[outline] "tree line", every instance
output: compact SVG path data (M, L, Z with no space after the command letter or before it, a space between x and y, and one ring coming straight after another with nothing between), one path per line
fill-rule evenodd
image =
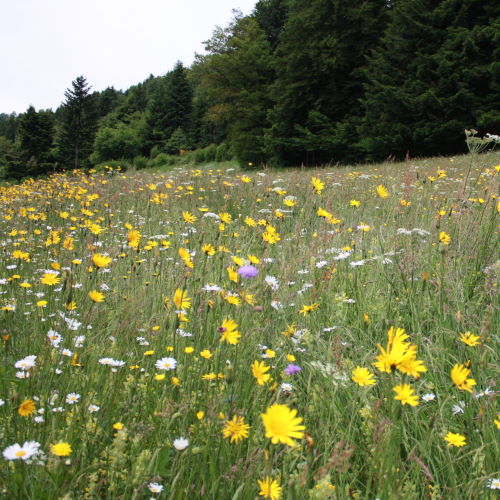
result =
M129 159L142 166L193 150L212 151L210 159L235 157L243 165L315 165L458 153L464 151L463 130L470 128L492 133L500 132L500 3L492 0L272 0L259 0L248 17L237 12L227 27L217 27L205 45L205 53L197 56L189 69L179 63L164 75L150 78L121 92L111 87L95 93L83 76L77 77L64 95L65 100L55 112L30 108L19 116L0 114L0 167L9 178L36 175L53 169L86 167L111 160Z

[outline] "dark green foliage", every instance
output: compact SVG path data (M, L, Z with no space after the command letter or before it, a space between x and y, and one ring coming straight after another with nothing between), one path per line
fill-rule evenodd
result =
M270 86L274 80L273 62L270 44L255 18L237 16L227 29L217 29L210 40L205 43L208 56L199 56L193 68L195 80L205 93L209 104L206 116L211 123L226 128L230 145L239 161L244 164L250 162L261 164L266 162L264 128L270 124L267 120L267 113L272 104L270 96Z
M388 18L388 11L385 0L366 0L359 2L344 0L290 0L287 21L281 33L276 53L277 78L273 90L275 103L271 115L272 127L268 135L274 163L283 164L317 164L345 158L349 148L349 142L345 143L344 128L337 125L361 114L359 100L363 93L363 77L362 70L367 55L377 44Z
M15 141L18 125L18 115L15 113L8 114L4 113L0 113L0 135L11 141Z
M47 172L53 168L53 158L51 150L54 137L54 114L50 111L36 111L34 107L30 106L27 111L19 116L18 141L19 147L24 164L21 169L18 165L13 164L9 166L8 173L9 177L20 178L27 176L35 176Z
M477 127L483 132L497 131L500 124L499 106L500 98L500 33L498 2L445 0L439 2L427 0L409 0L405 2L397 2L392 14L392 20L385 34L382 47L374 53L365 72L368 82L364 99L365 116L360 131L360 145L370 159L378 159L393 155L400 158L407 154L416 155L449 154L464 151L463 129Z
M89 157L92 152L94 139L97 129L97 105L95 95L90 93L90 87L83 76L79 76L72 83L72 88L65 91L65 101L61 107L60 114L59 132L57 138L58 156L62 166L66 168L79 168L87 166Z
M168 140L165 145L165 151L169 154L181 154L182 150L186 150L189 148L187 139L185 134L182 129L183 128L178 127L172 134Z
M192 102L193 94L191 85L187 78L187 73L182 63L178 62L175 66L173 70L164 77L154 82L151 88L151 96L149 100L147 112L148 139L151 146L162 146L171 136L176 129L181 128L188 130L190 126L189 121L192 109Z
M0 136L0 180L12 177L11 172L21 172L23 167L23 162L21 153L14 143L3 136Z
M94 143L94 151L91 156L91 161L97 163L114 159L127 158L133 158L141 154L146 132L145 119L139 115L136 119L128 123L118 122L113 127L101 127L96 135Z
M253 14L256 19L259 26L265 34L270 44L272 49L274 49L278 43L281 32L285 24L286 18L288 14L288 0L260 0L256 3Z
M124 100L123 94L120 92L115 90L114 87L108 87L103 91L96 94L96 100L97 116L100 118L104 117L110 113L117 109Z

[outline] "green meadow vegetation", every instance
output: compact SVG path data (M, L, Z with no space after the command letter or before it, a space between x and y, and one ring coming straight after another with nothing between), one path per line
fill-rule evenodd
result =
M133 170L112 166L86 172L77 170L0 186L0 351L0 496L22 499L211 499L216 500L281 499L495 499L500 488L500 411L497 404L499 365L498 257L500 153L476 153L466 155L337 168L241 170L235 163Z

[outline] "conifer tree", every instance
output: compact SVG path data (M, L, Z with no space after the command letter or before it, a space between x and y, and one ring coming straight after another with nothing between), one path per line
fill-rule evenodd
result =
M87 165L89 156L92 152L94 139L97 128L97 121L98 117L97 113L95 95L90 93L91 88L84 76L79 76L72 83L72 87L65 91L65 100L60 109L60 116L59 133L57 139L58 155L63 166L73 168L80 168Z
M391 155L398 157L456 153L464 150L463 132L465 128L478 128L485 132L496 130L500 123L498 104L500 100L500 84L498 75L499 45L499 3L494 1L422 0L408 0L404 2L396 2L382 45L372 56L365 73L368 82L363 103L365 109L363 123L360 127L360 145L369 159L381 159Z
M52 111L36 111L33 106L29 106L26 112L20 115L19 120L19 127L18 131L20 151L25 164L22 172L14 172L13 168L9 169L9 175L14 177L31 176L38 175L45 172L51 168L53 159L51 154L51 150L54 137L54 120Z
M359 100L363 92L363 82L361 70L364 66L366 56L377 44L386 23L389 9L385 0L364 0L357 2L346 0L290 0L287 20L281 33L276 51L276 70L277 78L273 92L275 104L271 114L272 127L268 134L270 149L277 164L316 164L345 158L349 149L349 139L341 125L347 118L360 115Z
M186 132L190 126L189 120L192 109L192 104L193 92L190 83L187 78L187 72L181 62L177 62L173 70L164 77L155 82L152 87L150 100L148 105L147 116L148 136L152 146L163 146L175 130L180 127Z

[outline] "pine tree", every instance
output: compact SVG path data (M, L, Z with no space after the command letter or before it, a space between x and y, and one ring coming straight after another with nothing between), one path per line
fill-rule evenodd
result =
M277 78L273 92L275 104L271 114L272 127L268 134L271 149L275 162L281 164L315 164L345 159L349 152L349 138L343 123L361 114L359 100L363 93L363 80L361 70L364 66L366 56L378 42L387 19L389 10L385 0L364 0L357 2L346 0L290 0L287 20L281 33L276 51L276 70Z
M24 161L26 165L22 172L13 173L13 169L9 169L9 175L18 177L27 176L36 176L49 170L52 166L53 159L51 154L51 150L54 137L54 119L52 111L41 111L37 112L33 106L29 106L26 112L20 115L18 133L20 150Z
M360 133L360 145L369 159L381 159L390 155L401 158L408 154L415 156L458 153L464 151L463 129L474 127L487 132L497 129L500 123L498 104L500 100L500 87L498 74L499 46L499 3L494 1L460 0L409 0L396 3L381 47L375 51L365 72L368 82L363 103L365 111Z
M72 83L72 88L65 91L65 101L61 107L60 112L59 134L57 140L59 158L63 166L77 169L87 165L89 156L92 152L94 139L97 128L97 121L98 117L97 113L95 95L90 93L91 88L83 76L79 76Z
M265 34L273 50L277 45L288 14L288 4L287 0L260 0L256 3L253 14L259 26Z
M191 85L187 78L187 72L181 62L178 62L172 71L168 73L165 77L156 82L152 88L147 114L147 124L151 146L163 146L177 128L181 128L186 132L190 126L189 120L192 109L192 105L193 93Z

